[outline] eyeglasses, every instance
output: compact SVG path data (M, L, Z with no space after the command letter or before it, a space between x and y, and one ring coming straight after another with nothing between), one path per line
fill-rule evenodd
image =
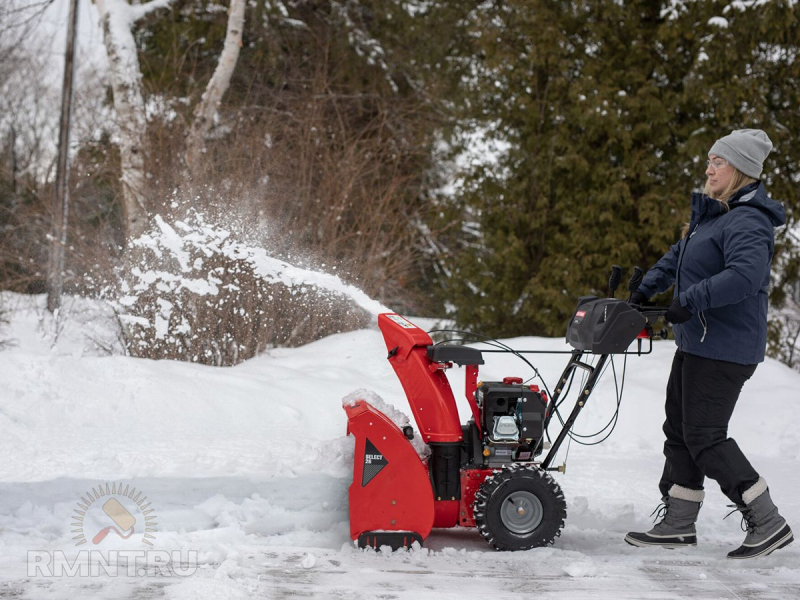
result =
M718 170L724 168L730 164L726 159L720 158L716 158L712 160L707 160L707 168L709 167L714 170Z

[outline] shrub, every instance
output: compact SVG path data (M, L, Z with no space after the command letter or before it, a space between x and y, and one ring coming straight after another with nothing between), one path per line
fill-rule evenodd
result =
M209 223L204 215L191 210L187 218L169 223L162 217L155 217L156 229L134 241L127 264L120 272L118 284L105 290L116 307L122 323L128 352L134 356L156 359L175 359L230 367L271 347L300 345L327 335L366 326L371 319L369 310L380 310L380 306L335 276L294 266L271 257L263 248L242 241L232 231Z

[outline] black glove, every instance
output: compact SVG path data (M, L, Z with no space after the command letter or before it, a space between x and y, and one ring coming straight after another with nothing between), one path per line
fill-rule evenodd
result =
M647 296L643 293L638 290L631 294L629 304L640 305L644 305L648 300Z
M672 324L681 324L691 319L692 313L686 308L681 305L679 297L676 297L671 304L665 314L665 319Z

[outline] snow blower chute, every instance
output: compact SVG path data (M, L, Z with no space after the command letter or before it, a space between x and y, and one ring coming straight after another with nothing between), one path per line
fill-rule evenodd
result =
M520 377L506 377L502 381L478 382L478 370L485 352L507 351L519 355L530 351L491 348L486 350L448 343L434 344L429 334L398 314L380 314L377 320L388 350L388 359L402 383L422 441L429 447L429 454L422 459L411 443L415 431L409 425L402 430L390 419L363 399L344 406L348 419L347 432L356 438L353 480L349 490L351 538L361 547L408 547L415 541L423 544L433 528L475 527L492 546L501 550L522 550L551 544L560 533L566 516L566 503L560 488L549 472L561 469L551 465L612 354L645 354L651 351L654 336L666 337L666 331L654 332L651 322L664 314L665 308L633 305L613 298L621 270L614 266L610 283L612 298L582 297L567 327L567 341L574 348L552 396L535 385L525 385ZM573 410L566 419L559 418L563 425L543 460L537 459L547 446L546 431L577 370L585 372ZM465 368L466 398L473 416L462 426L453 393L444 371L455 364ZM633 292L641 280L641 270L637 268L628 286ZM642 340L650 341L649 349L642 351ZM628 351L634 340L639 345L636 351Z

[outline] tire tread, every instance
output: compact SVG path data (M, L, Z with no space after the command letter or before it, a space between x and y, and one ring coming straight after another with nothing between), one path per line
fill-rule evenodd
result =
M552 545L563 529L567 513L564 495L558 483L546 472L536 466L515 464L498 471L486 478L476 494L473 509L477 529L487 542L497 550L524 550ZM541 524L529 536L521 537L501 527L502 531L492 531L489 522L489 516L496 503L502 502L504 485L510 482L518 483L525 481L528 489L543 501L545 513Z

